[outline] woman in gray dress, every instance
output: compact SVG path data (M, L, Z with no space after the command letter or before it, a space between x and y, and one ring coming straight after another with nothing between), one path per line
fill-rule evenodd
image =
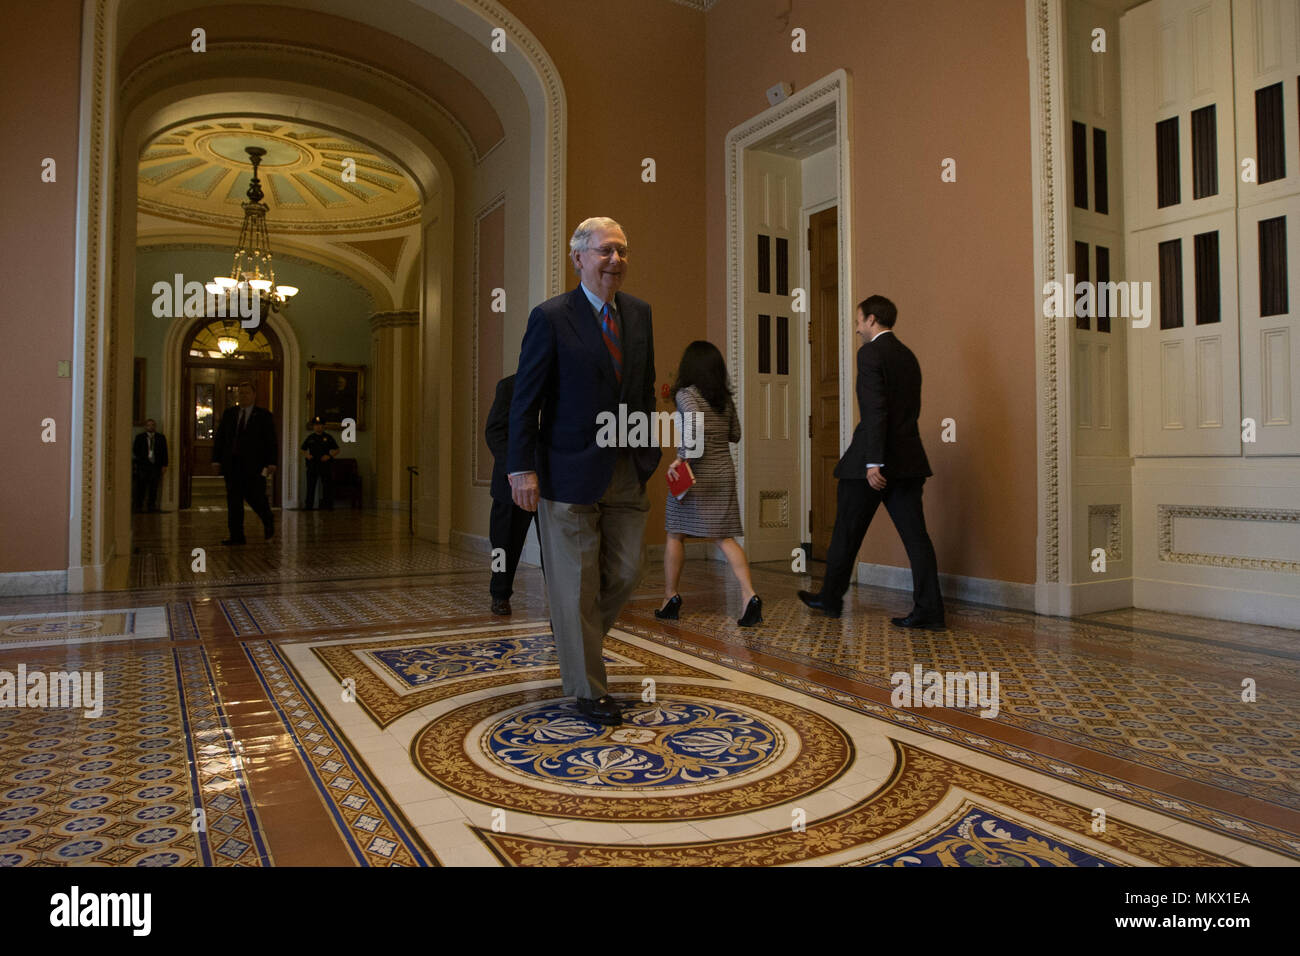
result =
M742 432L731 395L729 379L721 353L711 342L701 340L689 344L680 362L673 392L683 423L682 445L667 472L674 481L687 459L696 481L679 500L669 493L666 506L665 603L655 616L661 619L677 619L683 602L677 588L684 561L684 536L717 540L741 587L744 612L737 624L747 627L761 623L761 599L755 594L745 553L735 539L743 534L738 502L735 471L729 445L740 440ZM696 413L703 417L703 441L695 431Z

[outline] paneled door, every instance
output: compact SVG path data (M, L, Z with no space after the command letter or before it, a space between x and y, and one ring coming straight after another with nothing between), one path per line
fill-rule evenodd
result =
M811 413L809 422L811 453L811 513L809 519L813 560L824 561L833 529L836 509L836 484L834 470L840 456L840 374L839 363L838 208L832 207L810 216L808 238L810 255L809 326L809 344L811 355Z
M801 432L806 426L800 415L802 355L798 353L798 316L793 310L800 235L801 166L799 160L750 149L744 156L743 240L746 245L743 305L744 408L742 458L744 474L742 510L745 526L745 543L750 561L790 559L791 551L801 543Z
M1127 322L1133 378L1131 383L1133 452L1137 457L1238 456L1241 452L1241 418L1238 302L1237 171L1235 147L1232 10L1230 0L1155 0L1128 13L1122 22L1127 249L1129 278L1150 284L1149 325L1140 329Z

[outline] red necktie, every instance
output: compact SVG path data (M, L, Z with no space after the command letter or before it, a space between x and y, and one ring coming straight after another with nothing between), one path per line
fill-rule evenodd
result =
M600 313L603 339L612 359L617 379L621 384L622 357L621 344L617 320L609 303L605 303Z

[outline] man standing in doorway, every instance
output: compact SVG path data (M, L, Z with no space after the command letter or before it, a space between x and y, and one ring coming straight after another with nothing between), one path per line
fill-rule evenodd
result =
M921 487L932 473L917 429L921 398L921 371L915 355L892 334L898 310L889 299L875 294L861 302L856 313L856 331L863 344L857 353L857 392L860 420L850 445L833 472L837 480L837 513L827 556L826 574L820 592L798 591L801 602L832 617L840 617L843 599L863 540L876 509L883 502L906 548L913 574L915 603L909 615L890 619L896 627L944 630L944 606L940 595L936 556L924 522Z
M644 528L649 505L644 486L663 454L658 447L631 448L603 447L597 443L598 417L604 412L618 416L621 403L629 416L654 413L654 351L650 305L620 291L628 266L627 238L618 222L600 216L580 223L570 241L570 259L581 281L576 288L533 308L521 346L510 416L508 468L514 503L527 511L537 511L552 625L565 694L576 696L579 712L601 724L621 724L621 707L608 694L602 641L641 578Z
M322 510L333 510L332 463L340 448L334 438L325 431L323 421L320 416L315 416L311 423L313 430L304 441L301 446L307 462L307 486L305 503L301 510L313 510L315 492L318 482L322 484L322 493L321 506Z
M263 522L265 539L272 538L274 531L273 515L266 495L266 478L274 476L277 466L277 448L273 416L268 409L255 405L256 393L252 382L244 381L238 385L239 405L226 410L218 427L213 446L212 461L220 464L227 492L229 538L221 542L226 545L241 545L246 543L244 535L244 501L248 503Z
M165 436L156 432L156 421L150 417L145 424L146 430L135 437L133 444L133 460L137 482L134 506L135 511L156 512L159 486L168 464L168 449Z

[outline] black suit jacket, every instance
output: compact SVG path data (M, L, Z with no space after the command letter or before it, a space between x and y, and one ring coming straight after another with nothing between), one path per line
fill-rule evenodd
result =
M133 457L137 464L144 466L148 466L148 443L147 432L141 432L135 437L133 445ZM154 466L163 467L169 464L166 438L159 432L154 433Z
M506 465L509 448L510 409L514 388L515 375L510 375L497 382L495 397L488 416L484 438L494 459L491 483L491 498L511 502L512 496Z
M865 480L868 463L882 463L885 478L924 478L932 475L919 433L918 424L921 402L921 371L916 357L891 331L860 347L857 356L858 371L856 385L860 419L849 447L838 463L834 473L836 478Z
M619 413L619 404L626 404L628 412L654 413L654 348L650 305L620 291L613 300L618 313L624 367L620 384L593 308L580 285L535 307L530 315L521 347L510 414L508 472L537 471L542 498L558 502L590 504L600 499L611 481L619 449L596 444L600 412ZM638 476L644 484L658 465L663 450L654 447L631 450Z
M236 406L226 410L218 427L213 446L212 461L222 464L223 474L233 474L236 468L245 473L258 473L266 466L278 464L277 444L272 414L265 408L254 406L242 435L238 427L240 408Z

